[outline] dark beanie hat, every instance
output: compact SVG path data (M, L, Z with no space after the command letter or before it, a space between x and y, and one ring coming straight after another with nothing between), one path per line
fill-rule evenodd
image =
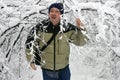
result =
M54 7L58 9L59 9L60 13L63 14L64 13L63 4L61 3L54 3L49 6L49 11L50 13L50 9Z

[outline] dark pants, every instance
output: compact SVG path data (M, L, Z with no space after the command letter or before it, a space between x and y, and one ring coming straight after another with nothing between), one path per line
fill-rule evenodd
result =
M69 66L68 66L63 69L56 71L51 71L43 69L42 68L43 76L43 80L70 80L71 73L70 72Z

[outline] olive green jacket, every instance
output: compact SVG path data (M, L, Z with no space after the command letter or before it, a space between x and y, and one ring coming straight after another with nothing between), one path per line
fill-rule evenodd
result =
M82 34L81 30L79 30L74 26L70 24L68 24L68 27L62 32L60 32L60 25L58 25L56 26L58 31L59 31L58 33L52 41L47 47L48 48L44 48L46 49L40 53L43 53L39 56L41 56L41 61L45 63L44 64L40 66L44 69L53 70L57 70L65 68L69 63L69 57L70 49L69 42L73 43L78 46L82 46L86 44L87 38L86 36ZM48 22L51 24L48 25L47 21L46 23L44 23L45 25L43 25L42 26L41 28L40 25L41 27L40 23L38 26L37 24L37 28L36 33L35 31L37 37L35 39L35 35L34 38L34 42L33 51L35 46L39 46L39 48L40 48L45 45L45 43L49 40L53 33L54 31L55 33L55 29L51 29L52 27L50 26L53 26L52 23ZM28 61L30 62L32 57L34 56L30 56L33 54L30 54L32 50L30 48L26 47L26 56ZM43 26L44 26L46 25L47 24L47 26L48 27L50 27L45 29L44 30L43 32Z

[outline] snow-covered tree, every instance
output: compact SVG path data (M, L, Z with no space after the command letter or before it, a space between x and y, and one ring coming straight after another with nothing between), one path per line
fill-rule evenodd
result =
M75 17L79 17L82 21L87 30L87 33L85 33L89 39L90 40L85 46L81 47L76 46L70 43L71 47L71 54L70 61L71 65L70 65L72 72L72 80L103 80L120 80L120 75L119 77L120 71L120 49L119 51L120 45L120 1L118 0L0 0L0 80L31 80L38 79L34 77L37 74L33 74L30 72L34 72L29 68L29 65L26 60L25 53L25 43L27 36L30 31L38 22L47 18L48 18L48 11L47 9L51 3L56 2L61 2L64 4L64 8L65 12L63 15L63 19L74 24L75 24Z

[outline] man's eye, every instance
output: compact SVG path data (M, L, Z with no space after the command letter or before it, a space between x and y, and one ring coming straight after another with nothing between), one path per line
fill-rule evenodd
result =
M53 13L55 11L52 10L49 12Z
M54 11L57 13L59 13L59 11Z

